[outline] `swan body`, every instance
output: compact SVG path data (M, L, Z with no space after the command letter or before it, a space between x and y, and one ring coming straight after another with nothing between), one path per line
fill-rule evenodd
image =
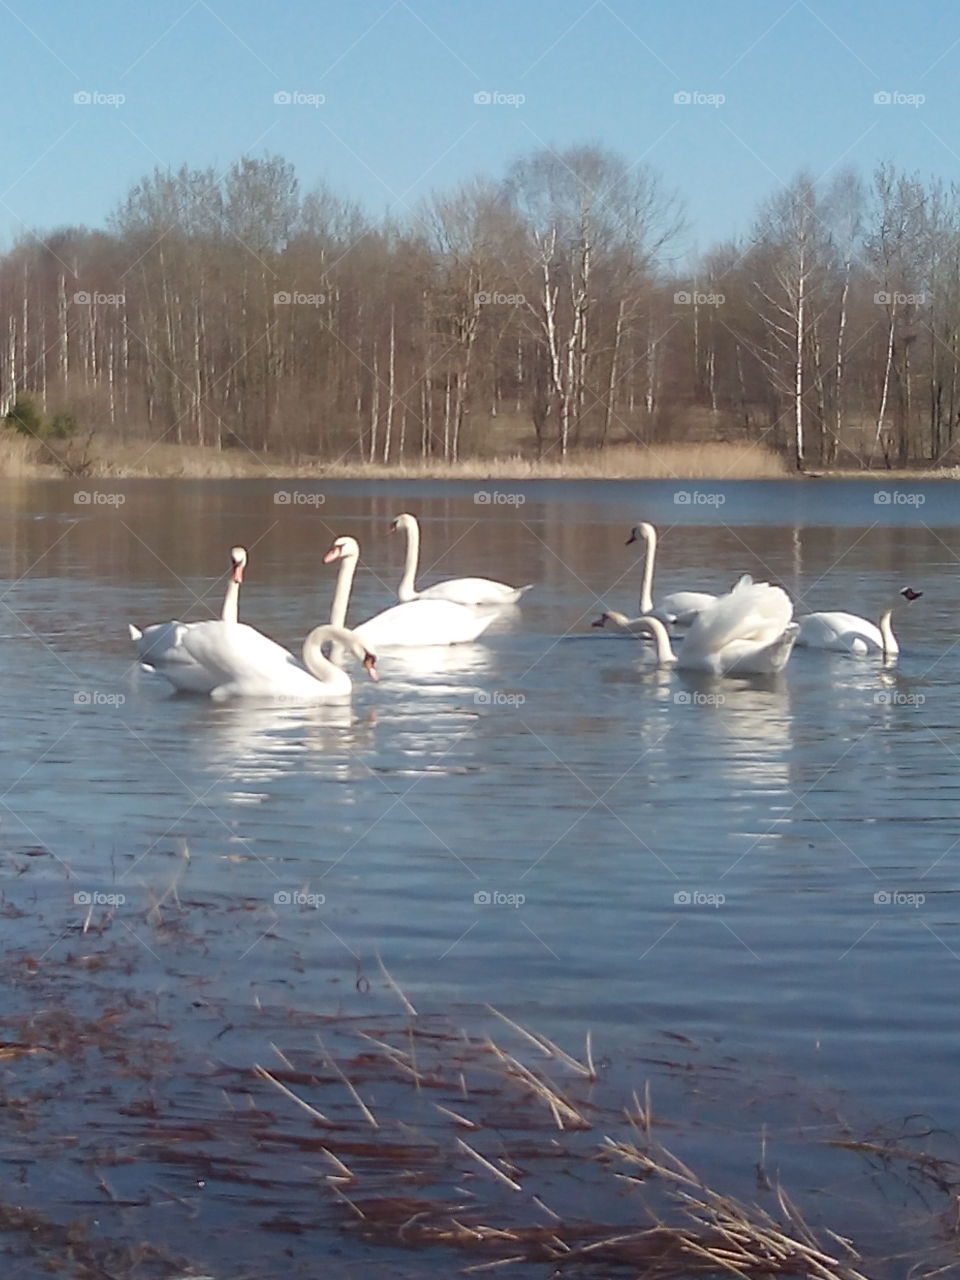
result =
M517 588L489 579L476 577L449 579L419 591L414 587L419 561L420 531L418 522L414 516L404 513L395 518L391 532L403 531L407 538L407 546L405 568L398 590L398 598L401 603L408 603L419 599L430 600L443 600L467 606L488 605L504 606L515 603L531 588L532 584Z
M146 627L143 631L129 623L129 634L136 647L142 669L152 674L162 675L179 690L187 692L210 693L213 686L211 673L192 657L184 645L184 640L192 628L203 624L173 621ZM238 546L230 549L231 569L221 613L221 621L237 623L239 594L248 557L245 549Z
M781 671L788 660L800 628L792 620L792 604L783 589L764 583L755 583L745 575L728 594L720 597L698 614L677 651L673 650L666 628L660 619L650 616L633 620L634 634L649 633L655 640L659 663L718 676L733 674L769 674ZM610 615L604 615L595 625L603 625Z
M467 643L477 639L496 617L495 612L480 613L465 605L446 599L418 598L391 607L353 628L353 633L374 650L397 647L419 647ZM331 625L344 627L352 584L359 558L359 545L353 537L344 536L336 539L324 556L324 563L341 562L331 612Z
M304 641L302 661L278 644L247 624L219 621L195 623L181 641L192 658L211 674L213 681L209 696L218 701L239 697L263 697L302 701L319 701L348 697L352 688L349 675L324 656L322 648L325 642L341 645L359 659L371 678L376 680L375 657L353 633L343 628L323 625L311 631Z
M626 545L642 540L645 547L645 554L639 611L641 616L654 616L667 625L690 626L700 611L714 602L718 598L709 592L679 591L665 596L654 606L652 590L657 544L657 534L653 525L643 521L632 529Z
M894 604L882 613L878 625L866 619L843 611L816 612L799 617L800 631L797 641L799 647L813 648L862 656L878 653L888 658L899 654L899 644L893 632L891 620ZM908 602L918 598L924 594L906 587L899 594Z

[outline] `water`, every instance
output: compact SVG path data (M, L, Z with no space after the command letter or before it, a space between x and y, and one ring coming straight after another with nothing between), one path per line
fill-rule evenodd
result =
M187 983L206 1000L286 1002L322 1011L376 968L377 953L414 1003L440 1009L491 1003L574 1048L587 1030L612 1061L668 1031L742 1062L774 1061L814 1091L833 1091L882 1121L922 1111L947 1131L960 1127L953 1071L957 1039L960 664L954 588L960 546L951 484L794 483L286 484L292 502L276 503L274 483L99 482L90 503L76 503L74 484L34 482L4 486L2 666L7 732L0 746L0 847L6 859L6 898L29 913L7 929L8 944L62 958L74 942L39 930L22 895L54 893L67 921L84 917L74 893L123 893L116 920L147 954L155 990L175 994ZM537 589L472 646L381 657L379 686L357 677L349 708L220 705L180 696L134 669L125 625L217 614L230 545L251 549L240 616L293 648L325 614L335 574L321 559L334 535L354 534L363 553L350 616L358 621L389 603L404 550L386 531L399 510L414 509L423 523L422 580L476 572ZM654 670L643 645L589 627L605 606L635 613L641 567L625 536L640 518L657 523L661 537L655 594L683 588L723 591L743 572L783 584L806 609L843 608L871 617L907 582L925 595L894 618L903 651L896 665L797 650L782 678L707 681ZM175 880L180 901L208 903L206 953L156 947L148 913ZM239 1061L267 1052L257 1038L237 1048Z

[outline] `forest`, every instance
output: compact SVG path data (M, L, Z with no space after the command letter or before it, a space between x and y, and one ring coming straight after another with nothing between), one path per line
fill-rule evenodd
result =
M99 442L163 442L274 457L393 465L414 458L449 464L468 457L564 458L631 444L748 442L774 449L795 469L953 465L960 428L960 186L882 165L870 176L846 169L821 182L804 172L763 201L741 241L714 244L692 261L682 257L686 231L682 193L669 190L655 170L591 144L522 155L497 178L479 178L437 193L398 216L376 220L327 185L303 192L293 167L279 155L240 159L225 173L204 169L155 170L130 189L102 228L69 227L26 233L0 258L0 415L24 434L95 434Z

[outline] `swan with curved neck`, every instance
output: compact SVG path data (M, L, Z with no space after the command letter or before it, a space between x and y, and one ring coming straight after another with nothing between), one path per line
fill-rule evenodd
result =
M355 656L373 681L377 679L375 656L352 631L327 624L313 629L303 641L301 661L283 647L246 624L225 622L221 620L196 624L184 639L184 647L210 674L214 682L209 696L219 701L237 697L280 698L299 701L319 701L349 696L352 686L348 674L326 657L322 648L328 644L338 644Z
M813 612L799 618L800 632L797 642L798 646L858 655L879 654L885 658L896 657L899 653L899 644L892 628L892 616L903 600L908 603L921 597L923 593L905 586L882 613L877 624L859 616L842 611Z
M755 583L745 575L731 591L700 611L685 636L678 651L674 652L665 625L653 615L633 620L634 634L649 633L656 643L658 663L719 676L730 674L769 674L779 672L786 665L800 629L792 620L792 603L781 588L764 583ZM618 626L618 618L605 613L594 625L603 627L608 620ZM629 622L619 614L620 623Z
M419 591L415 585L419 562L420 544L420 528L415 517L406 512L394 518L390 532L404 532L407 538L405 567L398 590L398 598L401 603L407 603L420 599L451 601L461 605L506 605L516 603L533 584L517 588L485 578L459 578L446 580Z
M446 599L418 599L390 607L353 629L354 634L375 648L436 646L470 642L476 639L494 621L495 613L480 614L465 606ZM340 566L331 609L331 624L344 627L354 577L359 559L359 544L353 537L343 536L336 539L323 557L325 564L339 562Z
M715 601L717 597L709 592L681 591L665 595L655 607L652 592L657 546L657 535L654 526L646 521L633 527L625 545L629 546L641 540L645 548L644 565L639 606L640 616L653 615L665 623L683 626L691 625L699 611Z
M152 625L142 630L129 623L129 634L136 646L141 668L149 673L162 675L179 690L191 692L209 693L212 687L210 674L192 658L183 646L183 637L199 623L184 623L176 621ZM230 572L221 613L221 621L237 624L238 620L239 595L248 558L248 552L241 546L234 546L230 552Z

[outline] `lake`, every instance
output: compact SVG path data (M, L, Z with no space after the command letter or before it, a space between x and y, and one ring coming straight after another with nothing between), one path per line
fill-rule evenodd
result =
M489 1004L580 1054L589 1028L595 1052L638 1087L650 1072L633 1064L666 1036L756 1076L788 1073L811 1106L890 1124L916 1112L951 1134L960 1128L955 1075L960 937L960 647L957 630L959 533L954 485L850 482L345 482L4 482L2 671L7 726L0 752L4 894L11 1011L25 1018L38 1000L45 965L62 965L71 1007L109 1006L146 991L162 1037L210 1065L267 1063L278 1026L240 1026L240 1011L269 1006L356 1013L381 961L417 1008L467 1011ZM136 669L126 625L217 615L231 544L250 549L240 617L292 648L326 615L336 573L321 557L335 535L358 537L362 556L350 617L357 622L390 603L404 555L388 524L401 509L416 512L423 527L421 582L475 573L536 588L472 646L381 655L379 685L356 676L351 704L328 708L229 704L179 695ZM685 588L723 592L742 573L784 585L803 610L846 609L873 619L904 584L925 593L893 618L902 651L896 664L797 650L782 677L709 681L655 669L646 645L590 628L604 607L636 613L641 564L626 535L642 519L660 531L655 594ZM249 1210L235 1183L210 1175L202 1201L184 1210L187 1172L151 1151L149 1184L171 1192L162 1209L123 1162L108 1178L136 1208L107 1208L103 1231L134 1230L190 1248L220 1275L307 1275L317 1248L368 1274L323 1223L308 1240L234 1230ZM93 1214L90 1174L60 1155L51 1120L49 1162L25 1160L17 1202L62 1208L64 1221ZM713 1146L710 1171L741 1181L753 1146ZM817 1155L808 1148L777 1158L808 1187L821 1184ZM83 978L89 950L124 947L122 968ZM138 1148L122 1121L92 1120L101 1146ZM49 1078L73 1089L95 1069L87 1057ZM427 1274L427 1263L406 1258L390 1274ZM161 915L184 929L180 940L156 930ZM7 1089L35 1066L7 1064ZM197 1227L222 1234L206 1257ZM103 931L79 932L91 903ZM174 1097L176 1069L154 1096ZM764 1113L738 1127L753 1139ZM681 1109L685 1091L663 1084Z

